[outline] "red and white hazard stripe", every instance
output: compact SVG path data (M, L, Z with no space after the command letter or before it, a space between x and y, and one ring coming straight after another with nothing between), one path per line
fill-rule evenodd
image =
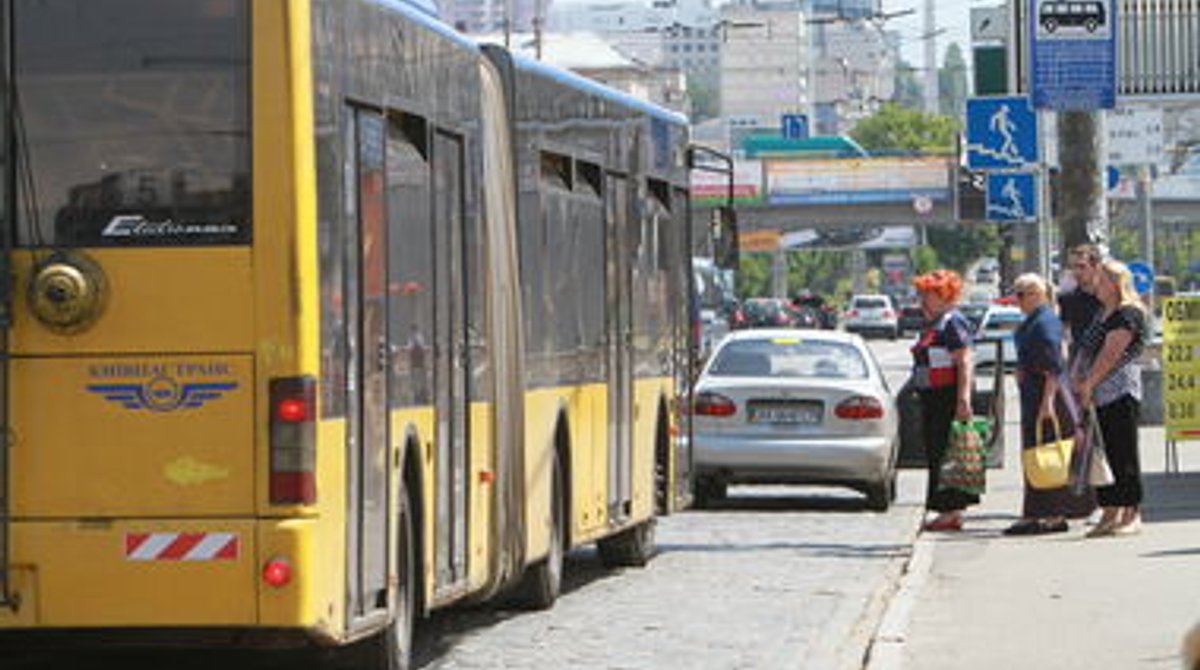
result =
M237 558L239 550L239 539L237 534L225 532L195 532L191 533L169 532L157 533L127 533L125 539L125 556L128 561L170 561L174 560L191 561L218 560L233 560Z

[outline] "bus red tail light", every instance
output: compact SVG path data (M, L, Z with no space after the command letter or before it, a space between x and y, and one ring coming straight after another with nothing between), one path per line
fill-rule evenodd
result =
M882 403L876 398L868 396L854 396L839 403L835 409L835 414L838 418L850 420L878 419L882 418L884 412Z
M262 571L262 578L264 582L273 587L280 588L289 584L292 580L293 570L291 564L287 559L280 557L273 557L264 564Z
M269 500L271 504L313 504L316 500L316 380L310 376L274 378L269 384L270 422L270 469Z
M736 404L729 398L720 394L712 392L702 392L696 395L694 402L694 414L702 416L725 417L734 415L737 410Z

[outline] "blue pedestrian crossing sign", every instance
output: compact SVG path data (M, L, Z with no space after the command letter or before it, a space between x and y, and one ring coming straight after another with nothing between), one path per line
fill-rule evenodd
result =
M804 114L782 114L781 123L782 137L790 139L809 139L809 129L808 116Z
M1133 280L1135 290L1140 294L1146 294L1150 292L1154 285L1154 272L1151 266L1147 263L1143 261L1131 261L1127 266L1131 273Z
M979 97L967 99L966 108L967 120L966 124L967 156L968 167L972 169L1018 169L1033 166L1038 162L1038 118L1027 96L1003 96L999 97Z
M1038 209L1038 194L1036 174L1032 172L1011 171L1013 172L992 172L987 174L986 209L986 219L990 221L1007 222L1027 222L1036 220Z

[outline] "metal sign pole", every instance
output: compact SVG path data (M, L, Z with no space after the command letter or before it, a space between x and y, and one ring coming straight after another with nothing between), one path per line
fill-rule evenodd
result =
M1039 195L1037 224L1037 271L1044 278L1052 283L1056 280L1051 274L1051 230L1053 226L1053 207L1050 180L1050 166L1047 143L1039 137L1038 147L1039 161ZM1048 128L1053 121L1049 112L1038 110L1039 124L1041 128Z

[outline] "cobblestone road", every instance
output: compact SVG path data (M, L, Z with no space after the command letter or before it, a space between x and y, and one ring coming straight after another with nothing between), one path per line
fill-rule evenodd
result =
M644 569L606 571L593 552L577 552L569 558L567 592L551 611L534 613L484 609L436 617L423 631L418 667L441 670L488 668L556 669L779 668L857 668L880 607L909 552L917 521L920 481L914 473L901 474L901 497L886 515L866 511L858 494L830 489L792 488L733 488L728 502L716 510L688 512L661 520L658 535L660 554Z

